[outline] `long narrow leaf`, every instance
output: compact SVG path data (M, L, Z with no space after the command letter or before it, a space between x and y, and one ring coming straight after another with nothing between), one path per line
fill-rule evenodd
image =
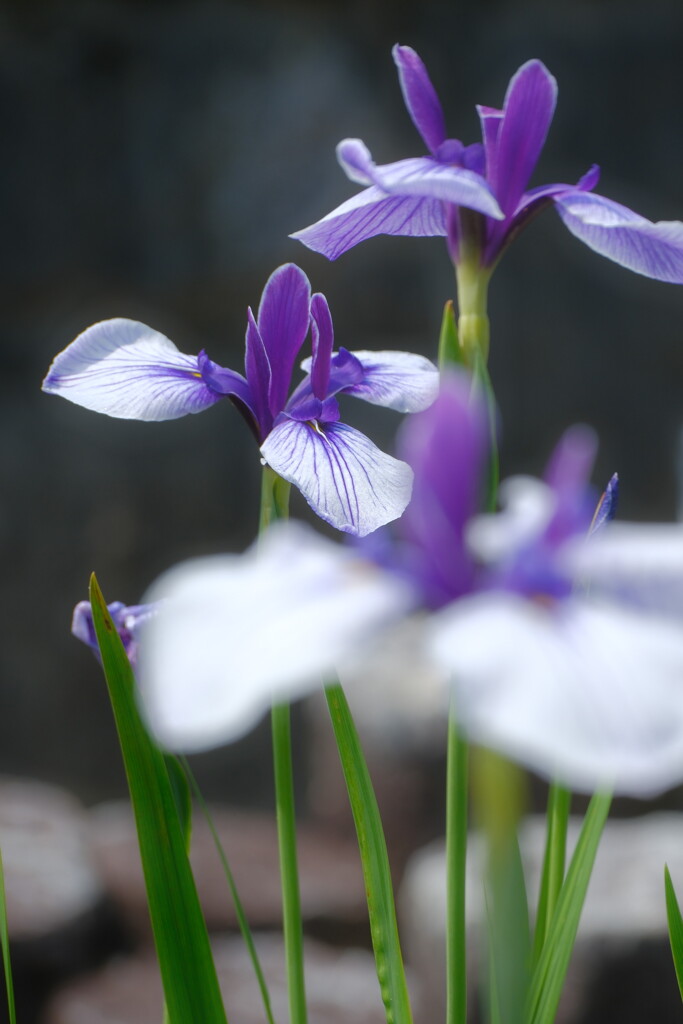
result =
M253 937L239 892L223 846L212 816L195 777L186 758L182 757L180 763L211 834L229 888L241 934L251 960L261 995L268 1024L274 1024L270 995Z
M0 853L0 945L2 949L4 972L10 1024L16 1024L16 1018L13 983L9 943L9 934L3 864Z
M191 1021L200 1021L204 1024L227 1024L207 932L188 859L185 840L164 755L148 735L138 713L133 674L121 640L117 633L96 580L93 574L90 589L93 620L115 719L135 817L150 914L169 1020L173 1024L187 1024Z
M349 796L357 834L366 890L372 942L375 956L377 973L388 1024L413 1024L398 931L392 883L386 845L378 806L367 766L350 710L341 686L337 684L326 687L326 696Z
M665 891L668 925L672 954L681 997L683 1000L683 919L668 868L665 865Z
M564 878L566 855L566 842L571 793L559 784L553 783L550 787L546 817L547 827L545 852L537 908L533 950L533 964L537 963L545 940L547 930L551 923Z
M532 1024L553 1024L577 933L579 922L599 843L611 803L611 795L595 794L591 800L580 834L542 951L532 977L527 1019Z

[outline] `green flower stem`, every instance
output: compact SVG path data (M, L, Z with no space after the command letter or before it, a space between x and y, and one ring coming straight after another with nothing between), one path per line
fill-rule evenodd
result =
M487 308L487 298L491 269L481 267L480 248L476 241L463 237L458 262L455 266L459 312L458 327L459 342L466 365L473 367L478 354L486 364L488 358L490 335L490 326Z
M468 805L468 747L458 730L453 699L449 711L447 757L446 839L447 888L446 949L447 1003L446 1024L467 1024L467 978L465 897Z
M571 795L568 790L555 783L550 786L548 797L546 843L542 875L539 893L533 949L533 963L538 961L557 905L565 874L567 832Z
M289 704L277 704L272 707L271 718L277 824L283 908L283 928L287 969L290 1024L306 1024L307 1017L303 961L303 933L298 875L295 809ZM269 466L263 469L260 520L260 533L275 521L288 518L290 485L276 474Z

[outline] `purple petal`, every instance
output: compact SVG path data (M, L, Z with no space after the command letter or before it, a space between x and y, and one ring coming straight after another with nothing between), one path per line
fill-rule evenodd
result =
M258 313L258 328L265 347L272 374L269 401L270 410L274 417L284 408L289 390L295 360L308 332L310 319L310 284L305 274L296 265L289 263L278 268L270 275L263 292Z
M422 137L429 150L434 153L445 138L445 125L443 112L440 102L423 63L415 51L409 47L396 44L391 53L398 69L400 85L405 103L414 125Z
M316 292L311 301L312 354L311 367L311 379L313 394L322 401L327 397L334 337L332 319L327 301L322 294Z
M558 213L568 229L578 238L596 252L633 271L655 279L673 283L683 283L683 223L675 221L653 223L624 206L604 197L583 191L577 191L560 197L554 202Z
M443 380L439 395L428 410L409 419L402 426L399 436L399 453L413 468L415 475L412 500L399 526L412 551L413 572L420 581L428 604L437 606L468 591L472 585L474 566L464 541L465 526L478 507L479 493L488 446L487 417L479 402L472 399L470 379L464 374L449 373Z
M393 351L358 351L351 354L360 362L363 370L363 381L344 387L344 392L374 404L394 409L404 413L415 413L428 408L436 398L439 386L439 372L431 361L417 354Z
M270 399L272 384L272 374L270 362L263 339L253 316L252 310L248 307L247 316L247 326L245 338L245 370L251 392L253 409L257 423L261 440L267 435L272 427L273 417L270 407Z
M373 162L369 152L360 139L346 139L337 146L338 159L349 177L361 184L373 184L389 194L426 196L473 209L492 217L501 219L503 214L489 184L480 174L452 164L442 163L431 157L416 157L378 166Z
M618 504L619 492L619 481L618 474L615 473L610 479L606 488L600 498L593 517L590 528L590 533L593 533L607 523L613 520L616 514Z
M100 322L87 329L56 357L42 385L44 391L61 396L83 407L118 418L158 421L173 419L208 408L222 397L211 389L202 378L197 357L182 354L167 337L139 322L118 318Z
M318 516L338 529L359 536L364 536L402 515L410 499L413 475L409 466L380 451L365 435L343 423L323 424L302 422L286 418L273 429L261 448L261 454L274 471L297 487Z
M506 215L512 214L526 186L539 158L553 117L557 94L556 81L540 61L532 60L523 65L515 74L509 84L505 100L502 121L498 129L496 147L487 148L488 172L487 176L502 209Z
M435 199L416 196L388 196L379 188L372 186L348 200L313 225L294 233L290 237L299 240L309 248L333 260L360 242L380 234L414 236L444 236L446 232L443 203Z
M145 604L134 606L127 606L120 602L112 602L107 607L115 627L121 639L131 665L136 668L139 633L141 627L157 614L159 609L159 604ZM73 613L71 632L75 637L83 642L99 657L99 647L94 626L90 601L81 601L76 606Z
M489 181L493 180L493 173L496 166L496 161L498 137L503 118L503 111L478 104L477 109L480 120L486 163L486 176Z

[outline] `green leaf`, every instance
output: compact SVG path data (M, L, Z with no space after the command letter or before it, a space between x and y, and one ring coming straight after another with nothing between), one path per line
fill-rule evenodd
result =
M541 954L532 977L528 1007L527 1020L532 1024L553 1024L577 933L579 922L599 843L611 803L611 795L595 794L590 802L576 847L567 872Z
M683 920L669 871L665 865L665 891L668 925L672 954L681 997L683 1000Z
M349 796L356 829L365 883L370 924L377 974L388 1024L412 1024L412 1015L408 993L397 925L393 889L386 845L378 806L367 766L350 710L341 686L337 684L326 687L326 697Z
M135 817L150 914L169 1020L173 1024L187 1024L191 1021L200 1021L204 1024L227 1024L207 932L186 850L186 834L181 823L164 755L149 736L141 720L137 707L132 669L94 574L91 578L90 593L94 624L117 729Z
M240 931L251 961L257 980L268 1024L274 1024L270 995L251 931L230 865L208 806L186 758L182 757L179 762L196 800L199 805L211 834L231 894Z
M566 840L571 794L568 790L557 784L552 784L549 791L546 820L547 824L546 842L543 867L537 909L533 951L533 963L537 963L553 916L564 878L566 855Z
M464 355L460 346L454 308L452 300L448 300L445 305L440 332L438 351L438 364L442 369L450 365L465 365Z
M10 1024L16 1024L16 1018L13 983L10 955L8 922L3 863L0 853L0 942L2 953Z

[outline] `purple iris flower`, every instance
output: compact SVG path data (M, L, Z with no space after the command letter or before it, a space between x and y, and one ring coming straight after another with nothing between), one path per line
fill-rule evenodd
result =
M605 786L636 795L648 795L683 780L683 630L683 528L609 523L615 507L615 480L598 504L599 528L590 530L597 500L589 481L596 446L593 433L578 427L563 436L542 479L516 477L501 486L502 511L482 517L476 514L488 456L487 416L471 393L471 382L462 375L448 375L433 406L402 425L400 453L412 463L415 476L412 503L394 533L383 545L339 545L295 523L277 523L246 555L203 558L173 568L153 586L146 600L166 602L140 639L140 684L148 721L160 741L173 749L203 749L236 737L251 727L274 699L292 699L316 688L332 672L356 674L366 656L391 641L391 626L401 626L417 610L418 644L429 676L436 669L443 682L442 707L447 708L449 686L454 692L459 721L468 736L576 789L591 790ZM268 622L268 643L263 642L263 620ZM379 547L379 563L367 556Z
M651 222L618 203L592 192L599 179L599 167L593 166L576 184L556 183L527 188L542 150L553 117L557 94L556 81L541 62L533 59L520 67L509 83L502 110L486 106L478 106L483 141L469 145L447 137L442 107L422 61L411 47L395 45L393 52L407 109L430 154L383 165L376 165L361 139L344 139L337 148L338 159L351 180L368 187L317 222L291 236L333 260L358 243L376 235L445 236L455 265L474 260L482 268L493 268L510 241L542 209L552 203L569 230L592 249L631 270L666 282L683 283L683 225L679 222Z
M127 607L123 602L112 602L107 607L133 669L137 666L139 632L141 628L158 610L158 605L145 604ZM75 637L83 642L99 657L99 650L94 625L90 601L81 601L76 606L73 614L71 632Z
M164 420L198 412L227 397L237 406L258 442L263 460L280 476L297 486L318 516L338 529L361 536L400 516L409 501L413 475L408 465L380 451L365 435L341 421L337 395L347 394L406 413L424 409L434 400L438 387L438 371L428 359L411 353L334 350L332 318L323 294L312 295L307 276L294 264L279 267L267 281L256 318L248 311L244 375L216 364L203 351L197 356L183 355L167 337L142 324L120 318L93 324L55 358L42 387L87 408L121 418ZM310 329L313 355L302 363L306 375L289 395L294 365Z

